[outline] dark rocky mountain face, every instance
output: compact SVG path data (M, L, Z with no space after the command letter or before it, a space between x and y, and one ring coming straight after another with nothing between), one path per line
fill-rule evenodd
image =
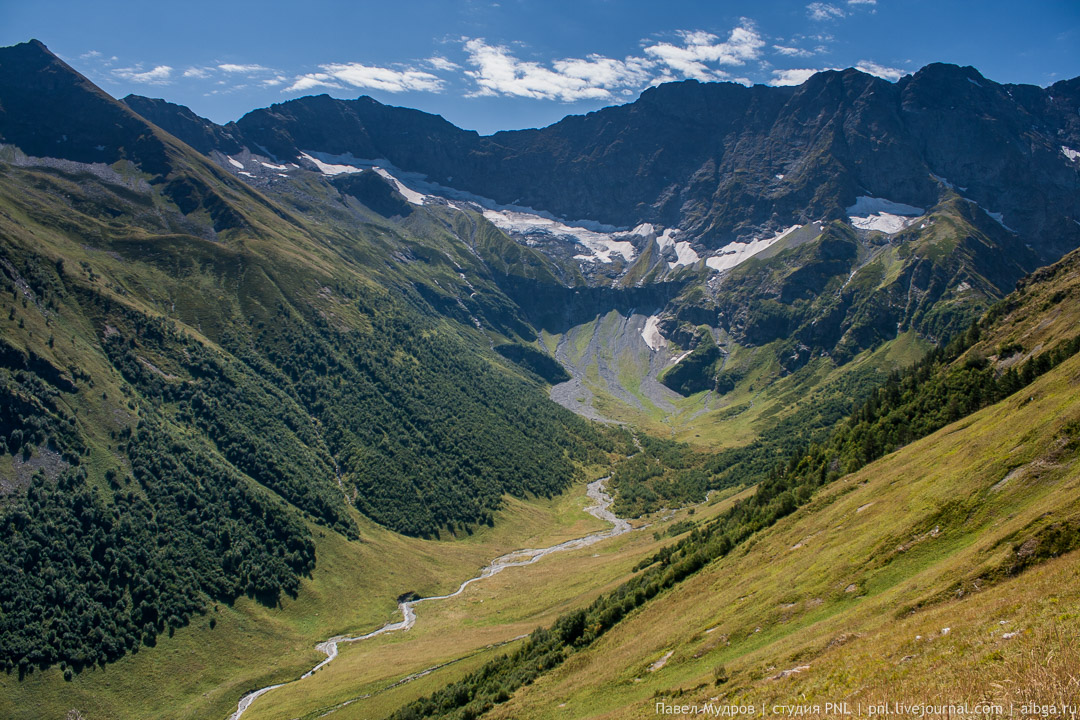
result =
M1080 163L1062 150L1080 147L1078 81L1066 81L1047 88L995 84L973 69L935 63L894 84L854 70L821 72L797 88L745 87L728 83L675 82L647 90L636 102L564 120L543 129L502 132L486 137L457 128L436 115L382 105L369 98L338 100L325 96L307 97L251 112L228 129L229 138L289 161L306 151L388 160L401 169L423 173L434 182L509 204L528 206L572 220L586 219L623 227L649 222L680 229L709 249L761 230L816 220L843 219L858 195L879 197L919 207L933 206L946 184L1001 218L1047 261L1080 244L1080 188ZM223 132L206 124L184 130L157 108L151 118L194 146L205 146L205 138ZM131 98L128 104L140 110L147 102Z
M531 252L510 263L480 247L500 285L534 327L559 332L606 311L662 310L661 328L671 337L703 337L692 328L706 325L738 342L757 346L786 338L843 359L910 328L938 342L1011 288L1018 277L1080 245L1080 80L1045 88L994 84L972 69L936 63L894 84L855 70L820 72L798 87L778 88L689 81L651 88L633 103L563 120L549 127L479 136L428 113L383 105L370 98L305 97L249 113L222 127L176 104L134 96L114 101L34 42L0 51L5 97L1 138L30 154L106 163L125 158L161 179L165 193L186 217L210 216L213 233L245 224L207 169L242 193L262 192L295 211L294 221L328 212L324 201L313 202L302 168L322 171L328 192L398 222L431 223L413 210L426 203L447 205L453 192L623 228L650 224L640 233L606 233L595 246L579 232L547 234L534 223L515 230L513 218L489 218ZM733 242L763 241L796 224L804 229L742 267L724 264ZM899 227L851 227L857 199L910 215ZM191 158L174 136L215 161L196 173L168 173L178 157ZM819 263L829 249L843 248L847 254ZM399 181L413 172L413 194ZM78 108L78 121L57 108ZM323 168L341 161L358 167ZM394 177L372 165L390 165Z
M908 330L939 343L1011 289L1018 278L1080 245L1080 78L1047 87L996 84L969 67L933 63L894 84L853 69L819 73L795 88L687 81L650 88L635 102L565 119L546 128L481 135L457 128L439 116L381 104L369 98L306 97L254 111L222 128L178 106L129 96L125 102L203 152L238 152L315 169L320 163L389 164L396 174L412 173L430 202L444 202L456 192L577 222L608 225L603 243L630 242L634 252L601 256L577 230L567 234L488 216L522 245L547 254L554 276L508 273L499 282L535 327L558 332L611 310L633 314L633 308L656 307L661 316L658 327L679 345L694 347L703 325L741 345L783 343L780 353L802 361L821 352L840 362ZM404 198L372 173L334 177L338 190L388 217L410 215ZM798 225L804 229L746 264L726 262L723 258ZM895 212L900 225L880 224L873 214ZM638 228L621 236L610 228Z
M204 118L197 115L186 107L158 99L153 99L130 94L121 101L144 118L178 138L182 138L188 145L202 153L207 154L214 150L229 154L241 152L242 146L229 131Z
M0 49L0 142L16 145L28 155L57 158L87 163L113 163L122 159L130 160L152 175L162 175L168 172L169 164L163 143L142 117L120 104L53 55L37 40Z

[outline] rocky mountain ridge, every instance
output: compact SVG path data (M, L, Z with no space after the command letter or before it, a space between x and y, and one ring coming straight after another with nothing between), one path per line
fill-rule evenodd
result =
M1061 81L1048 88L994 83L972 68L933 63L893 84L854 69L820 72L798 87L773 87L687 81L652 87L631 103L565 119L549 127L479 136L428 113L383 105L368 97L342 101L325 95L296 99L251 112L222 129L208 122L177 128L182 109L133 97L125 101L158 125L177 130L180 138L205 148L205 135L219 136L223 153L238 143L281 161L297 161L310 152L385 161L405 171L424 174L428 181L503 203L533 208L569 220L588 220L624 229L647 223L680 230L704 251L816 220L846 219L859 196L880 198L918 208L935 205L945 186L955 189L1026 238L1045 262L1080 244L1079 202L1080 162L1071 151L1080 146L1080 80Z

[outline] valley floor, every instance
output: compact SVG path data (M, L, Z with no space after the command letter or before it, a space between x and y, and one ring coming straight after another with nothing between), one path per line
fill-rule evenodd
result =
M397 598L406 593L428 596L449 594L493 558L524 547L545 548L609 529L611 524L583 511L589 501L582 484L551 500L519 501L509 497L493 528L482 528L469 538L423 541L391 533L359 517L361 542L353 543L315 526L319 563L296 599L284 598L280 608L270 610L244 597L231 606L221 604L156 645L101 668L87 669L67 683L58 667L35 672L20 682L16 675L0 675L0 716L15 720L62 716L74 708L86 718L227 718L242 695L258 687L294 680L326 657L315 646L332 635L358 635L400 619ZM510 567L445 601L417 608L422 620L407 632L383 635L357 645L341 645L336 660L302 683L281 688L254 703L243 718L313 717L332 711L340 718L380 716L467 673L526 634L620 583L639 560L664 545L652 533L686 516L686 510L666 516L647 531L624 534L519 567ZM710 517L727 506L727 502L697 508L698 517ZM645 519L633 525L640 527L656 520Z

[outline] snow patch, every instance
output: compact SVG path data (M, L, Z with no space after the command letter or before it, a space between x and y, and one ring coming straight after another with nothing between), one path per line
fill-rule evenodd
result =
M303 151L300 155L315 164L321 173L330 176L348 173L355 173L371 170L392 183L398 192L410 203L416 205L424 205L428 196L413 189L406 185L382 165L389 165L387 161L357 159L350 154L338 155L312 151Z
M686 351L670 362L672 366L676 365L684 359L691 354L691 351Z
M237 174L245 176L251 178L257 178L255 177L257 176L252 173L246 171L240 170Z
M321 160L306 152L301 152L300 156L308 160L314 164L322 174L333 176L341 174L362 172L365 168L357 167L353 165L328 163Z
M279 171L284 171L288 169L288 166L284 165L278 165L262 161L260 164L266 168Z
M629 238L649 237L655 234L655 228L647 222L629 230L589 220L567 221L548 212L514 204L501 204L491 199L429 181L425 174L402 171L385 159L368 160L355 158L351 154L337 155L309 150L301 152L301 156L309 160L324 174L333 175L370 169L391 181L402 195L413 204L444 204L459 211L481 210L485 218L505 232L525 238L547 235L566 238L583 246L589 252L576 255L575 259L587 262L611 263L613 255L620 255L628 262L636 258L636 250Z
M887 234L894 234L904 229L913 223L914 219L888 213L879 213L872 215L863 217L853 216L850 217L851 222L854 227L864 230L875 230L883 232Z
M846 209L850 222L854 227L864 230L875 230L890 234L897 233L915 222L917 218L924 214L924 209L882 198L876 198L868 196L858 196L855 204Z
M239 169L242 170L246 167L240 162L231 157L226 156L230 164Z
M1080 157L1080 151L1075 150L1063 145L1061 147L1061 151L1065 156L1065 157L1071 161L1077 161Z
M661 236L657 238L657 242L661 250L665 249L669 247L674 247L676 243L675 236L679 231L677 228L667 228Z
M383 168L377 166L372 169L382 177L390 181L395 187L400 194L404 196L407 201L415 205L424 205L427 196L409 188Z
M783 174L776 174L775 177L778 180L782 181L785 177L785 175Z
M505 232L522 235L539 234L569 237L589 250L589 254L576 254L575 259L593 262L612 263L612 254L620 254L628 262L634 259L636 253L632 242L614 240L615 234L595 231L584 227L571 225L533 213L509 210L484 209L483 216Z
M706 265L713 270L722 271L735 267L751 257L771 246L793 232L801 228L801 225L795 225L769 238L755 239L748 243L733 242L719 249L715 255L706 259Z
M674 245L677 256L677 260L673 262L669 262L669 268L673 268L684 265L691 265L699 261L700 257L687 241L679 241Z
M660 317L657 315L653 315L648 318L641 333L642 337L651 350L655 352L666 346L667 342L660 332L658 326Z
M984 212L990 217L1000 224L1004 228L1009 231L1015 233L1015 231L1007 225L1004 221L1003 217L1003 213L999 212L994 212L987 210L983 208Z

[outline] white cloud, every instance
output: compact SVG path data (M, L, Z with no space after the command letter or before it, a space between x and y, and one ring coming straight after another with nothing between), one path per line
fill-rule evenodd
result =
M221 71L228 73L257 73L269 71L269 68L256 64L240 64L224 63L217 66Z
M564 59L555 61L550 69L536 62L519 60L507 47L488 45L484 39L475 38L466 40L465 49L468 55L468 64L477 69L465 71L465 75L474 80L479 88L472 94L478 96L508 95L538 99L550 99L568 102L590 99L611 98L611 91L626 87L639 87L649 82L651 63L645 59L629 57L624 60L618 60L594 54L582 59Z
M726 78L726 73L710 69L706 63L725 65L740 65L758 58L765 43L752 24L744 20L741 25L733 29L725 42L719 42L717 36L703 31L680 32L684 44L680 46L669 43L660 43L645 47L645 53L655 58L662 64L686 77L705 81Z
M445 82L433 74L411 68L400 70L357 63L337 63L319 66L323 72L307 74L299 77L284 91L288 92L304 90L319 86L341 88L345 85L393 92L414 91L440 92Z
M102 57L102 52L95 50L91 50L78 56L79 58L85 60L93 59Z
M114 75L122 79L138 83L160 85L169 83L173 68L166 65L159 65L148 71L144 71L141 66L125 68L117 68L112 71Z
M903 70L895 68L887 67L871 61L863 60L858 63L855 67L861 71L889 81L894 82L909 73Z
M773 86L787 86L800 85L816 73L833 68L816 69L812 68L792 68L794 69L773 70L773 77L768 83Z
M809 57L813 55L814 51L809 50L802 48L793 47L778 45L773 45L773 49L782 55L792 57Z
M261 84L265 87L272 87L280 85L287 81L288 78L282 75L276 75L275 77L265 80Z
M472 96L506 95L567 102L624 97L645 87L686 78L708 81L730 78L729 74L716 66L741 66L760 57L766 43L749 20L744 20L722 41L716 35L702 31L682 31L678 33L682 43L664 42L644 43L644 57L628 56L620 60L593 53L583 58L566 58L547 63L521 60L506 45L491 45L481 38L462 38L469 68L464 74L478 85ZM749 82L740 76L736 81Z
M323 73L310 73L297 78L290 86L284 89L284 92L303 91L318 87L324 87L342 89L343 85L335 81L330 75Z
M820 2L812 2L806 6L809 17L813 20L820 21L836 19L845 17L846 13L843 9L831 4Z
M182 76L186 78L203 79L209 78L211 74L210 69L206 68L189 67L184 72Z
M568 77L579 78L589 84L607 89L645 84L649 79L651 63L642 58L628 57L622 61L604 57L593 53L585 59L564 59L552 63L555 70Z
M447 72L461 69L461 66L441 56L433 56L426 59L425 62L435 69L438 70Z
M801 84L815 73L840 69L832 67L828 68L797 68L781 70L774 70L769 84L773 86L785 86ZM859 61L855 68L863 72L890 81L895 81L907 73L902 70L888 67L869 61Z
M846 0L848 5L853 6L861 5L874 6L877 4L877 0Z

